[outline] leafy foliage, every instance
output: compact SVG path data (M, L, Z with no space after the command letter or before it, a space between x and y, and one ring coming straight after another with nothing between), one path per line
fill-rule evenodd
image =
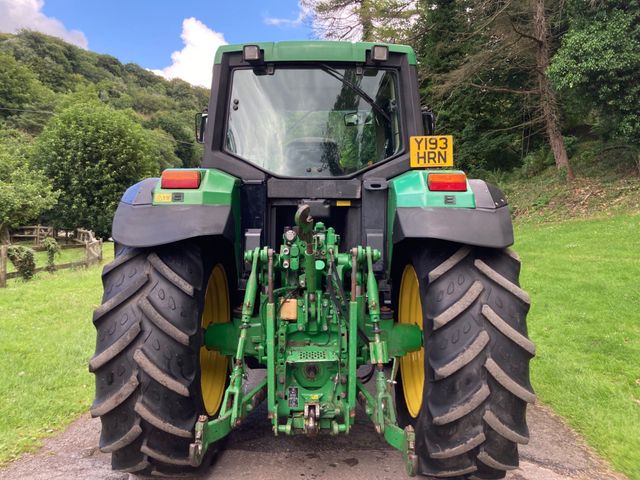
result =
M30 110L46 110L52 107L54 95L50 90L39 82L36 76L29 68L15 60L12 56L0 53L0 127L3 123L8 127L17 127L31 133L36 133L40 131L42 124L38 117Z
M59 225L90 228L107 237L117 199L128 186L149 174L168 167L197 166L202 155L202 148L193 139L193 115L208 103L208 91L179 80L168 81L134 64L123 64L113 57L83 50L56 38L30 31L22 31L16 35L0 34L0 234L9 226L23 224L35 219L55 205L60 193L52 189L50 180L35 165L41 165L65 194L58 206L47 215ZM46 125L46 135L37 141L38 147L32 150L33 136L40 135ZM108 177L88 179L87 174L103 175ZM106 171L115 164L120 165L117 171ZM103 130L95 122L107 122ZM112 132L118 132L113 140L108 137ZM104 215L98 215L99 209L104 209ZM51 160L57 167L47 166ZM117 141L123 141L121 151Z
M31 150L30 137L16 130L8 129L0 129L0 230L22 224L36 218L44 211L52 207L56 203L59 193L53 189L51 183L41 170L34 167L30 162Z
M194 134L192 128L186 128L193 126L187 122L193 122L193 115L187 116L190 118L184 118L169 112L164 111L156 114L144 123L145 128L160 129L168 134L174 142L173 152L179 161L178 165L182 165L186 167L196 167L201 156L201 152L197 144L192 142Z
M56 227L74 227L80 225L94 230L99 237L108 237L114 212L121 194L126 188L140 179L157 172L158 164L154 155L157 151L148 139L142 127L126 114L99 103L81 103L67 108L51 120L36 142L36 161L53 183L54 187L62 192L58 206L47 215L49 219Z
M12 57L3 53L0 57L0 105L2 105L2 110L0 110L0 117L7 117L18 112L21 109L30 105L37 98L38 81L30 69L20 64Z
M35 253L32 249L22 245L10 245L7 250L7 255L10 261L12 262L20 276L26 281L30 280L34 276L36 267L35 262Z
M555 95L544 73L545 68L554 45L553 40L560 7L557 1L519 0L502 3L479 0L454 1L450 0L423 3L421 14L426 21L417 23L415 28L421 54L426 60L423 75L424 94L440 115L441 127L456 137L458 146L456 155L461 165L471 170L499 169L509 171L519 166L530 152L550 142L557 166L568 170L567 175L571 176L564 149Z
M55 270L55 257L60 255L61 251L60 245L58 243L53 237L48 237L43 240L42 244L45 249L47 256L47 263L46 270L51 273Z
M618 151L635 154L639 166L640 115L637 106L640 102L640 86L636 78L640 69L640 7L637 2L593 0L512 0L505 2L486 0L420 0L416 2L376 0L306 0L302 3L313 10L314 24L321 36L375 41L402 40L414 47L417 54L422 103L436 113L438 133L454 134L456 164L475 173L513 170L524 166L525 173L538 172L551 159L570 176L570 165L565 168L562 146L568 136L576 138L578 143L598 140L611 143ZM549 135L554 137L553 148L549 150ZM559 93L559 98L549 84L550 79ZM545 72L549 57L552 66Z
M577 12L572 27L562 40L562 45L552 63L549 73L557 88L568 96L588 101L592 108L597 110L599 119L598 128L607 136L640 145L640 84L638 80L640 69L640 6L633 2L625 4L624 8L612 1L612 5L588 8Z

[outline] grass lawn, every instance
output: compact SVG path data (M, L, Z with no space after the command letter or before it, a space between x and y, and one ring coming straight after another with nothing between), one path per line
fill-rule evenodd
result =
M523 266L521 282L532 296L532 306L529 318L529 331L538 348L536 357L532 364L532 382L540 399L565 418L587 441L617 469L633 479L640 479L640 214L588 220L575 220L554 224L523 224L516 228L516 249L522 257Z
M0 394L0 464L6 463L20 453L35 448L39 443L39 439L66 425L89 407L94 393L93 379L86 366L94 350L95 332L91 322L92 311L100 302L102 291L100 279L101 266L94 266L88 269L70 269L51 274L41 271L31 282L24 282L20 279L9 280L7 288L0 290ZM104 244L105 262L114 256L112 244Z

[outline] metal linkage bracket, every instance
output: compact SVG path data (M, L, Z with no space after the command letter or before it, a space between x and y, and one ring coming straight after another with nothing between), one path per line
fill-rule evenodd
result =
M232 429L238 426L243 418L257 407L266 397L266 378L253 389L241 398L239 404L239 411L236 416L236 422L232 424L232 409L225 411L221 411L220 415L214 419L210 419L205 415L201 415L195 425L195 435L194 442L190 444L189 451L189 460L191 465L195 467L200 465L205 454L210 445L221 439L230 433Z
M244 352L248 329L255 304L258 287L258 269L260 262L260 248L255 248L254 250L246 253L245 260L251 262L252 268L248 279L242 307L242 321L236 354L234 358L232 371L229 377L229 385L226 390L218 418L209 421L206 415L200 416L195 427L195 438L189 449L189 461L192 466L199 466L205 454L210 445L227 435L231 430L239 425L242 419L266 397L267 379L265 379L250 392L244 395L242 385L245 378Z
M411 425L403 429L398 426L395 414L396 410L390 390L390 383L382 369L377 372L375 397L367 390L362 382L357 381L358 393L358 401L374 424L376 431L383 435L388 444L400 451L405 461L406 472L410 476L415 476L417 471L417 456L415 452L415 433Z

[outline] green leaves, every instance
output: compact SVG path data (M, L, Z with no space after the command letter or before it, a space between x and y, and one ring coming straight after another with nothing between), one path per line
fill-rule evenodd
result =
M55 269L55 257L60 255L62 249L54 237L47 237L42 241L42 246L44 247L47 254L47 263L46 270L52 273Z
M32 249L22 245L10 245L7 250L7 255L10 261L11 261L22 278L26 281L30 280L35 273L36 266L35 261L35 253Z
M30 137L18 131L5 128L0 131L0 227L18 226L36 218L44 211L52 207L56 203L59 193L53 190L50 182L42 172L32 166L29 160L31 153Z
M22 31L16 35L0 34L0 230L30 222L48 210L47 217L58 226L93 228L101 236L109 236L113 212L122 193L133 183L164 168L180 166L196 166L202 156L202 147L194 142L193 116L208 103L208 90L194 87L179 79L168 81L135 64L123 64L115 58L80 49L59 39L31 31ZM31 149L32 137L41 133L46 124L46 129L38 140L36 150Z
M109 237L114 212L121 195L129 186L146 177L158 173L158 147L150 142L148 133L124 112L115 110L97 102L74 104L52 119L36 142L36 161L53 183L62 193L57 207L49 212L48 216L55 226L74 228L80 226L94 230L99 237Z
M607 137L611 137L637 145L640 141L640 114L638 108L640 104L640 82L638 82L640 69L640 7L628 5L625 9L611 5L578 12L568 33L563 37L561 47L554 58L548 72L554 84L566 97L580 99L583 103L587 101L592 110L596 111L599 121L595 128Z

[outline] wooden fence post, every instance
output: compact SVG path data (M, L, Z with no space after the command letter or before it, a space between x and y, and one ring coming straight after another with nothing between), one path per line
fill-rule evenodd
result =
M90 266L91 253L89 244L87 243L85 243L85 266L88 267Z
M6 288L7 264L7 245L1 245L0 248L0 288Z
M85 243L85 262L87 266L91 265L95 263L99 263L102 259L102 240L93 240Z

